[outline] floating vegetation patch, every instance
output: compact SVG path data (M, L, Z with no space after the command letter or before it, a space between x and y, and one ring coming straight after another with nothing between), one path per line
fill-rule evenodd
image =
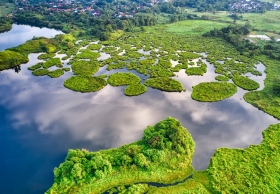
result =
M89 190L92 194L98 194L120 185L128 185L139 182L148 182L171 183L183 180L193 173L192 160L195 144L189 132L183 127L179 121L170 117L161 121L154 126L148 126L144 131L142 139L134 143L125 145L119 148L97 151L99 152L90 152L84 149L80 150L69 150L68 154L64 162L54 169L55 180L51 188L46 192L47 194L56 193L80 193L88 193ZM143 186L136 186L140 189ZM143 187L147 189L148 186Z
M193 90L191 96L194 100L205 102L211 102L223 100L223 99L228 98L235 94L237 92L237 88L234 84L225 82L203 82L193 87Z
M149 79L144 82L145 85L153 88L163 90L161 91L176 92L180 92L184 89L183 88L182 84L178 81L171 78L161 77L159 78L153 78Z
M216 80L221 81L229 81L229 78L225 76L219 75L218 74L215 78Z
M117 72L113 74L108 77L108 83L113 86L118 86L125 85L136 84L140 83L141 79L139 77L132 73L123 73Z
M29 70L33 71L42 67L43 65L43 63L41 62L39 63L38 63L32 66L28 67L28 71Z
M49 59L55 57L55 53L45 53L40 55L39 54L38 59L43 60Z
M97 60L97 57L98 59L101 55L100 53L96 52L92 52L91 50L87 49L83 50L81 50L81 53L80 53L75 56L75 59L86 59Z
M12 51L6 50L1 52L0 53L0 71L5 69L9 69L18 65L23 64L21 63L26 63L28 62L28 58L24 56L23 56L19 53Z
M191 75L202 75L207 72L207 65L203 63L200 67L190 67L186 69L186 74Z
M48 69L37 69L32 72L32 74L36 76L41 76L48 75L49 71Z
M80 75L76 76L73 76L64 81L64 86L74 91L85 93L88 92L94 92L99 90L106 86L107 84L106 80L101 78L88 76Z
M75 61L71 62L72 70L75 75L84 75L89 76L95 74L99 69L99 63L96 61L88 61L80 60L82 61L77 60L73 60Z
M124 91L125 95L130 96L135 96L145 93L147 90L146 86L142 84L130 84L132 85L128 85L125 89Z
M48 68L53 66L62 67L63 67L62 62L61 64L60 58L52 58L48 60L44 63L43 62L43 67L47 69Z
M65 67L67 68L61 68L66 72L67 72L71 70L71 68L69 67Z
M57 78L63 75L64 74L64 70L62 69L57 69L53 71L51 71L47 74L52 78Z
M243 76L234 76L232 79L235 84L240 87L246 90L254 90L258 89L260 85L255 81Z
M100 44L91 44L87 47L88 48L86 49L95 50L99 51L102 47L102 45Z

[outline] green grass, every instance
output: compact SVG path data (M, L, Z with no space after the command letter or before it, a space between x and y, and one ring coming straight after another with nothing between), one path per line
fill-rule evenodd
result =
M122 73L118 72L113 74L108 77L108 83L113 86L120 86L125 85L136 84L140 83L141 79L139 77L132 73Z
M187 68L185 72L187 73L185 74L192 75L199 75L203 76L203 74L207 72L207 65L203 63L200 67L191 67Z
M87 49L94 50L98 50L99 51L101 49L102 45L100 44L90 44L87 48Z
M64 81L64 85L65 87L74 91L80 92L84 93L93 92L100 90L107 85L107 83L105 79L95 77L80 75L76 76L73 76Z
M221 81L229 81L229 78L225 76L219 75L218 74L215 78L216 80Z
M146 92L147 90L146 86L142 84L130 84L132 85L128 85L125 89L124 91L125 95L130 96L135 96L140 95Z
M41 76L48 75L49 72L51 72L47 69L37 69L33 71L32 74L36 76Z
M44 60L52 58L55 56L55 53L45 53L40 55L39 54L38 59Z
M279 147L280 127L280 124L272 125L267 129L263 131L263 140L261 144L257 145L251 145L245 149L240 149L220 148L215 151L214 155L211 159L210 164L206 171L209 175L211 188L215 194L216 193L280 193L279 178L280 180L280 151Z
M194 100L205 102L213 102L222 100L226 98L228 98L235 94L237 92L237 88L234 84L225 82L203 82L193 87L193 90L191 96Z
M60 58L52 58L48 60L44 63L43 64L43 68L47 68L46 69L53 66L62 67L62 62L61 64Z
M161 77L159 78L152 78L145 81L144 84L145 85L149 87L150 87L164 91L173 92L180 92L184 89L183 88L182 84L178 81L171 78Z
M280 96L279 94L274 92L274 86L278 83L274 81L278 78L279 78L280 72L280 63L278 60L274 60L267 58L269 57L262 56L257 58L266 66L266 78L264 82L265 86L263 90L259 91L257 91L249 92L244 95L244 99L249 103L256 107L273 116L279 119L280 119Z
M39 63L38 63L32 66L28 67L28 70L33 71L42 67L43 63L41 62Z
M97 58L101 56L100 53L96 52L92 52L91 50L87 49L83 50L82 49L81 53L78 54L74 57L77 59L86 59L97 60Z
M52 78L57 78L63 75L64 74L64 70L62 69L57 69L53 71L51 71L47 74Z
M28 58L25 56L24 56L17 52L7 50L5 51L0 52L0 71L3 70L12 68L23 63L27 63L28 62Z
M254 90L258 89L260 85L255 81L243 76L234 76L232 79L235 84L240 87L246 90Z
M81 60L81 61L76 60L72 62L71 61L72 70L75 75L82 75L89 76L95 74L99 69L99 63L94 61L85 61Z
M90 152L86 150L69 150L66 160L59 167L54 169L55 181L51 188L46 192L47 194L56 193L76 193L87 194L102 193L112 188L123 185L128 185L139 182L148 182L171 183L182 180L188 176L193 172L193 168L191 164L195 145L190 134L176 119L170 117L161 121L154 126L148 126L144 131L142 139L134 143L125 145L119 148L97 151L99 152Z

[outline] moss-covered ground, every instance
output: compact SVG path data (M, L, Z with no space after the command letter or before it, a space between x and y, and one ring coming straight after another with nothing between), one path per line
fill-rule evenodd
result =
M163 90L161 91L174 92L180 92L184 89L183 88L182 84L178 81L171 78L161 77L159 78L153 78L149 79L144 82L145 85L153 88Z
M124 91L125 95L130 96L135 96L145 93L147 90L146 86L142 84L131 84L127 86Z
M113 74L108 77L108 83L113 86L118 86L134 84L139 84L141 80L139 77L132 73L122 73L118 72Z
M205 102L211 102L223 100L223 99L228 98L235 94L237 92L237 88L234 84L225 82L203 82L193 87L193 90L191 96L194 100Z

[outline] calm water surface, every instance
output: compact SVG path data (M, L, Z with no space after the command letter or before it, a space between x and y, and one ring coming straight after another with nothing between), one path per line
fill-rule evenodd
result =
M238 93L231 97L222 101L213 103L203 103L192 100L191 95L192 86L204 81L214 81L215 73L212 65L208 65L208 72L203 76L188 76L182 71L178 72L176 79L180 80L187 91L180 93L169 93L149 88L145 94L135 97L126 97L123 93L124 87L113 87L108 85L99 92L85 94L74 92L63 87L63 81L73 73L69 72L57 79L46 77L35 77L26 68L38 62L37 58L38 54L31 54L29 63L21 65L21 70L18 74L11 70L7 70L0 73L0 111L1 115L0 140L0 151L1 155L0 166L0 193L42 193L50 187L53 181L53 168L58 166L65 158L68 149L85 148L92 151L120 146L141 139L144 128L148 125L153 125L159 121L170 116L177 118L190 132L196 144L196 149L193 163L196 169L205 169L208 165L214 150L220 147L226 147L235 148L246 147L250 144L259 144L262 140L261 132L271 124L279 121L245 102L242 97L245 91L239 88ZM262 83L265 76L260 77L250 76ZM264 65L258 65L259 70L264 71ZM98 74L106 72L105 68L101 68Z

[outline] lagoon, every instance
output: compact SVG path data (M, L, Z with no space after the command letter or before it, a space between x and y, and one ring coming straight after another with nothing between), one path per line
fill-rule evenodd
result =
M245 147L251 144L259 144L262 140L262 130L266 129L270 124L278 123L278 120L247 103L243 100L244 90L239 87L237 93L231 97L222 101L211 103L198 102L191 99L192 86L208 81L215 81L214 67L207 63L207 72L202 76L187 76L183 70L177 73L176 79L180 81L187 90L180 93L170 93L148 88L147 92L139 96L133 97L128 97L123 94L125 86L115 87L108 85L100 91L92 93L82 93L71 91L63 86L64 80L71 76L72 72L67 72L59 78L55 79L48 77L35 77L27 68L39 62L37 58L38 54L29 54L29 63L21 65L21 70L18 74L13 69L0 72L0 102L1 120L0 137L2 158L0 162L1 180L0 189L1 193L43 193L53 184L53 169L63 162L67 153L68 149L85 148L91 151L116 147L141 139L143 131L147 125L153 125L159 121L170 116L177 118L191 133L196 145L193 163L195 169L202 169L206 168L215 149L222 147L228 147L232 148ZM262 72L264 76L247 75L261 84L261 90L265 76L263 64L258 64L258 70ZM106 67L102 67L97 74L102 74L106 72ZM110 75L118 70L111 70Z

